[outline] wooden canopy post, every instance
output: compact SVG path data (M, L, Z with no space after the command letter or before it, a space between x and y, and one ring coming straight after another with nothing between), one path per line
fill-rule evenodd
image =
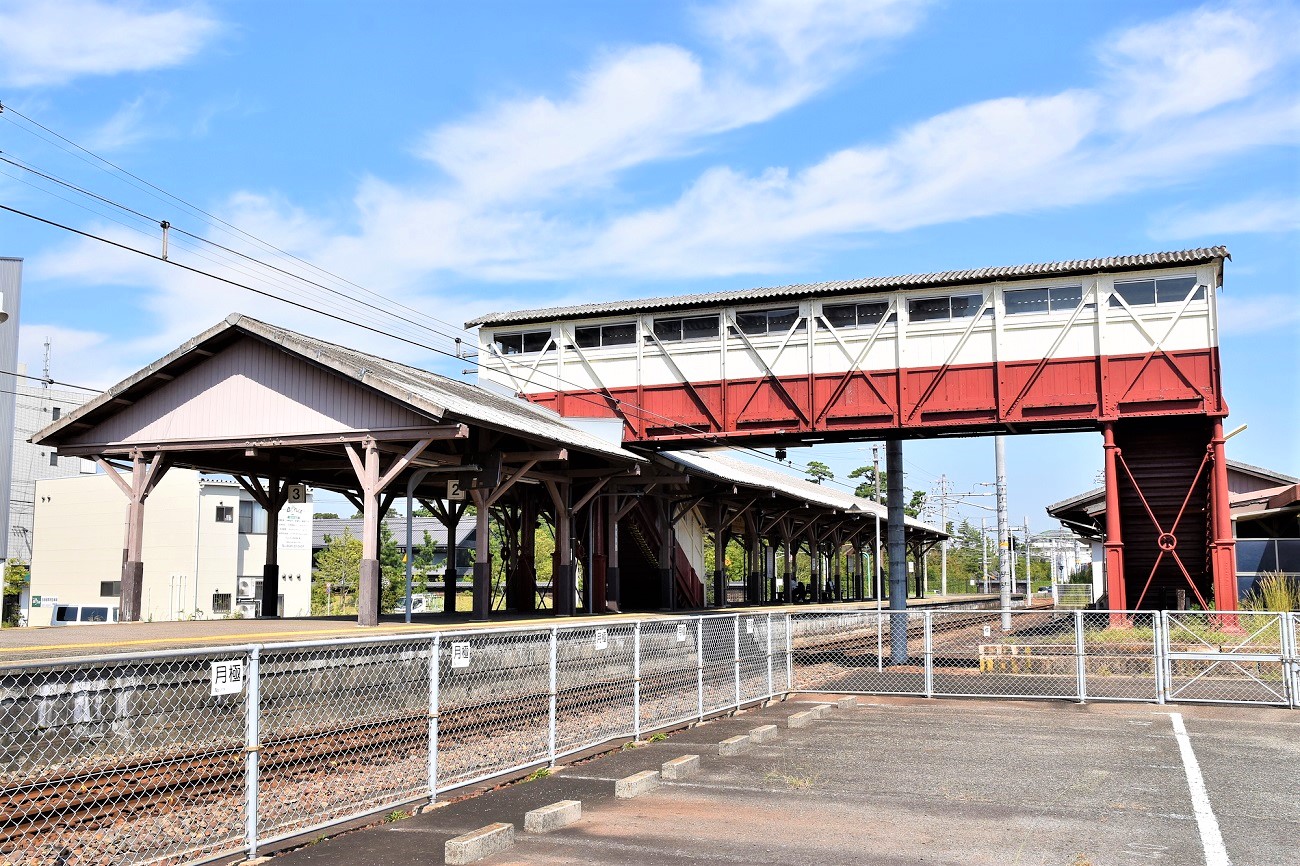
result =
M810 599L812 603L819 603L822 597L821 586L821 550L816 531L817 521L814 519L809 521L805 531L810 561Z
M457 579L458 527L461 519L468 507L468 501L448 500L445 505L441 500L419 500L428 508L443 525L446 531L447 541L446 545L447 557L444 569L443 595L444 599L444 616L453 616L456 612Z
M361 443L363 454L358 454L353 445L345 445L344 449L358 479L363 518L362 542L363 546L359 578L358 605L358 625L377 626L380 605L379 522L391 499L381 503L380 494L434 441L431 437L419 440L402 456L395 459L386 472L381 473L378 442L368 435Z
M720 502L715 507L713 516L714 554L714 571L713 575L714 597L714 606L718 608L728 607L727 593L726 552L730 534L728 530L727 510L725 505Z
M606 507L604 523L605 561L605 606L607 611L621 612L621 591L619 559L619 539L618 524L620 505L619 496L612 494L606 497Z
M128 498L120 593L119 622L140 622L142 611L143 566L142 553L145 502L167 471L169 463L165 453L157 452L147 464L144 453L138 449L131 452L132 467L129 482L122 477L118 469L101 456L95 455L94 460Z
M261 616L265 618L279 618L282 614L279 608L279 586L278 543L279 515L287 500L289 482L280 478L278 474L269 477L267 487L263 488L260 481L255 477L235 474L235 479L254 499L257 504L265 510L267 517L266 548L264 562L261 601Z
M556 542L556 559L552 580L552 603L553 613L558 616L571 616L574 612L574 583L571 514L569 503L571 492L571 482L546 480L545 485L552 500L555 518Z

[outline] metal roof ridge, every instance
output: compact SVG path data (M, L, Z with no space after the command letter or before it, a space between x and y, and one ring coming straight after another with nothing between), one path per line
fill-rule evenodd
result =
M1134 269L1152 265L1206 262L1232 256L1225 245L1085 259L960 269L937 272L907 274L724 290L716 292L642 298L487 313L466 322L466 327L517 322L536 322L568 316L591 316L658 309L680 308L753 296L757 300L767 297L789 296L821 290L850 291L855 289L939 286L949 284L1005 278L1028 278L1113 269Z

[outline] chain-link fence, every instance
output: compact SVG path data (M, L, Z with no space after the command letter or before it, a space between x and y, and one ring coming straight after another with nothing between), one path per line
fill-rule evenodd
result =
M22 866L197 862L240 853L416 803L467 784L556 762L565 756L793 692L813 692L1138 701L1202 701L1297 706L1300 692L1300 614L1015 610L993 611L972 607L900 611L860 609L732 613L601 623L593 622L155 653L0 667L0 860Z

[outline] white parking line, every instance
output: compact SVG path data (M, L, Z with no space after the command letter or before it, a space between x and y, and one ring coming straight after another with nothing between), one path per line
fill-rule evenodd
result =
M1169 713L1187 779L1195 816L1207 866L1231 866L1217 821L1211 807L1203 778L1181 715L1181 713Z

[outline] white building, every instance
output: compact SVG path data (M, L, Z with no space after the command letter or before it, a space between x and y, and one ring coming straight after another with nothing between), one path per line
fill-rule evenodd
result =
M88 392L78 392L19 383L15 389L12 458L12 481L10 487L10 517L8 535L8 557L30 562L33 545L32 539L36 481L92 474L97 470L92 461L76 457L59 457L52 448L33 445L29 440L35 433L95 395Z
M0 431L13 430L16 384L17 380L14 374L16 370L20 314L22 259L0 257ZM0 526L7 528L10 524L11 469L12 452L6 448L0 448ZM7 529L0 536L0 562L9 557L9 533Z
M152 621L254 616L259 613L267 514L235 481L190 470L171 469L151 494L145 520L143 550L145 563L141 618ZM58 605L116 606L119 597L127 501L110 477L100 474L38 481L36 487L31 583L21 602L29 625L48 625ZM286 504L281 512L279 544L281 611L286 616L310 615L312 507L310 494L305 504Z

